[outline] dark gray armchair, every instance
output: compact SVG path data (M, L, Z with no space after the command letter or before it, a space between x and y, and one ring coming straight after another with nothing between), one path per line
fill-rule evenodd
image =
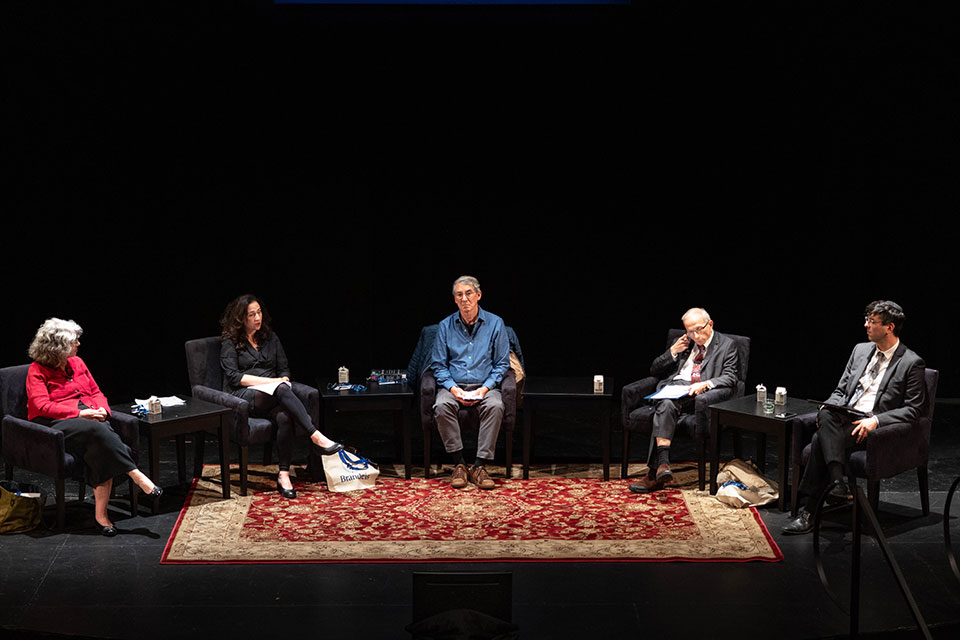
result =
M284 412L276 412L269 417L254 417L250 415L251 407L247 401L223 391L223 377L220 361L220 351L221 339L217 336L186 341L185 346L188 375L193 397L229 408L234 412L230 431L232 441L238 445L240 454L240 495L247 495L249 451L249 445L264 445L264 464L270 464L273 442L276 438L278 421L290 419ZM319 393L317 389L294 381L291 386L293 392L303 403L315 427L319 427ZM311 471L315 474L319 471L322 475L322 462L311 446L310 461Z
M428 325L423 328L408 369L408 379L419 388L419 410L424 440L424 469L425 477L429 477L432 442L432 436L437 429L433 408L437 392L436 379L429 367L430 354L437 331L437 325ZM515 375L511 368L507 373L501 383L500 391L505 410L500 429L504 433L506 452L506 477L510 479L512 470L513 435L515 429L517 408L521 400ZM479 413L475 407L460 407L459 414L461 428L467 430L479 430ZM525 366L517 335L511 327L505 327L512 352L516 354L521 366ZM442 466L442 461L437 461L438 471Z
M891 477L915 468L917 472L922 512L924 516L929 515L928 458L930 439L939 375L938 370L927 368L924 375L926 395L926 403L919 418L914 423L898 423L882 426L868 434L865 449L852 451L845 467L845 475L867 479L867 495L869 503L874 512L878 512L880 480ZM810 442L816 429L816 413L799 416L793 421L791 449L793 487L790 510L796 515L798 498L796 488L799 484L802 471L810 456Z
M694 439L697 449L699 490L704 491L706 484L706 441L709 437L710 405L744 395L750 352L750 337L723 333L737 344L739 365L737 389L713 389L696 396L694 413L681 415L678 421L677 432L686 432ZM655 392L659 379L651 376L624 386L621 393L621 404L623 431L623 456L621 466L621 478L626 478L628 472L630 433L635 432L649 434L652 430L652 418L656 407L644 398ZM672 329L667 332L667 349L685 332L681 329Z
M68 478L79 481L78 500L84 500L86 486L83 461L66 451L63 431L27 420L27 405L26 382L29 365L19 365L0 369L0 410L3 416L0 437L5 463L5 475L7 480L12 480L15 467L54 478L55 482L57 529L62 530L65 525L65 482ZM109 420L110 426L120 437L134 461L138 460L139 440L139 421L133 414L113 413ZM138 488L128 476L124 476L129 482L131 514L136 516L138 508Z

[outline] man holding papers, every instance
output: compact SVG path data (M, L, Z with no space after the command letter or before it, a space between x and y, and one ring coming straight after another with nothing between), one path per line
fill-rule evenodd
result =
M486 463L492 462L504 411L499 385L509 368L509 343L503 320L499 317L480 308L479 304L482 294L477 279L470 276L462 276L455 281L453 288L454 298L459 310L439 323L430 366L439 385L433 412L448 456L455 467L451 483L453 488L465 488L469 482L483 489L493 489L495 485L485 469ZM459 420L459 408L461 406L477 406L480 418L477 455L473 466L469 470L464 459Z
M831 490L827 500L840 501L850 497L849 490L843 483L843 465L852 449L864 447L869 432L896 423L910 423L917 419L925 402L925 363L919 356L900 342L899 337L906 317L901 307L892 301L875 301L866 306L864 324L868 341L855 346L838 385L819 412L817 418L818 429L811 442L811 453L798 489L808 497L805 508L783 528L784 534L804 534L813 530L813 512L825 487L832 482L839 481Z
M658 388L658 395L650 398L656 405L653 422L647 475L628 488L634 493L649 493L661 489L672 480L669 453L678 418L683 413L694 412L700 428L707 429L709 417L706 406L730 398L736 389L739 362L737 346L734 341L713 330L714 323L704 308L691 308L683 315L682 320L686 333L651 364L651 375L662 378Z

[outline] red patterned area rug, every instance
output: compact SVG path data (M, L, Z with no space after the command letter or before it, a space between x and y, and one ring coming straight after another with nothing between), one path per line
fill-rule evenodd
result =
M601 481L601 465L567 465L533 469L530 480L503 479L503 469L490 468L498 487L486 492L471 486L461 491L449 487L449 469L437 478L402 479L402 467L384 466L375 489L345 493L329 492L324 483L295 482L298 499L284 500L275 490L276 467L250 466L251 492L240 498L236 468L232 470L233 499L222 500L218 465L206 465L203 477L194 482L160 562L167 564L347 562L626 561L699 561L716 562L779 561L783 557L755 509L737 509L724 505L708 494L697 491L695 466L676 468L677 487L646 496L629 493L627 480ZM631 475L640 474L646 467L631 467Z

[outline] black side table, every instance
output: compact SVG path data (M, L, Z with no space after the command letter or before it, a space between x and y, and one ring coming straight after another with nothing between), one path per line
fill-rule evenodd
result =
M567 411L584 411L594 413L598 421L601 441L604 481L609 480L610 453L610 424L614 382L612 377L604 375L604 393L594 393L593 376L573 377L528 378L523 382L522 397L522 405L524 436L523 449L523 479L529 479L531 444L535 421L535 412L540 409Z
M182 483L184 480L184 455L183 434L214 429L218 436L220 448L220 459L223 499L230 499L229 446L230 437L228 432L230 409L217 404L187 397L184 405L164 408L161 414L148 414L139 416L141 433L146 432L149 440L150 460L150 478L156 482L159 474L159 445L161 440L172 437L177 437L178 472ZM199 477L201 473L203 444L201 436L196 443L194 466L194 477ZM111 405L111 412L130 413L132 403ZM154 515L159 509L159 498L154 498L152 508Z
M414 396L412 388L407 384L379 385L371 382L363 392L350 390L336 391L327 388L327 380L318 380L317 386L321 395L321 431L328 435L332 434L339 441L340 437L334 426L337 412L358 411L392 411L396 441L402 448L401 454L405 469L405 479L411 479L411 437L410 422L413 418L412 411ZM317 464L315 469L311 459L311 470L314 475L313 481L320 481L323 476L322 464Z
M756 393L711 405L710 440L710 494L716 494L719 463L720 440L723 427L732 427L757 432L763 435L757 440L757 456L760 470L765 471L765 435L775 435L778 439L779 487L778 509L784 512L785 506L786 480L789 463L789 446L792 422L796 417L816 411L818 405L808 401L788 397L785 406L776 406L774 414L764 414L762 405L756 402ZM798 479L794 478L792 483L797 484ZM796 485L791 490L796 491Z

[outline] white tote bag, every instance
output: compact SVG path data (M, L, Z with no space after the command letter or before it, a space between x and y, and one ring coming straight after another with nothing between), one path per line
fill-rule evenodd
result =
M353 454L342 448L335 454L322 456L323 464L329 490L336 492L344 492L372 488L379 474L378 466L365 458Z

